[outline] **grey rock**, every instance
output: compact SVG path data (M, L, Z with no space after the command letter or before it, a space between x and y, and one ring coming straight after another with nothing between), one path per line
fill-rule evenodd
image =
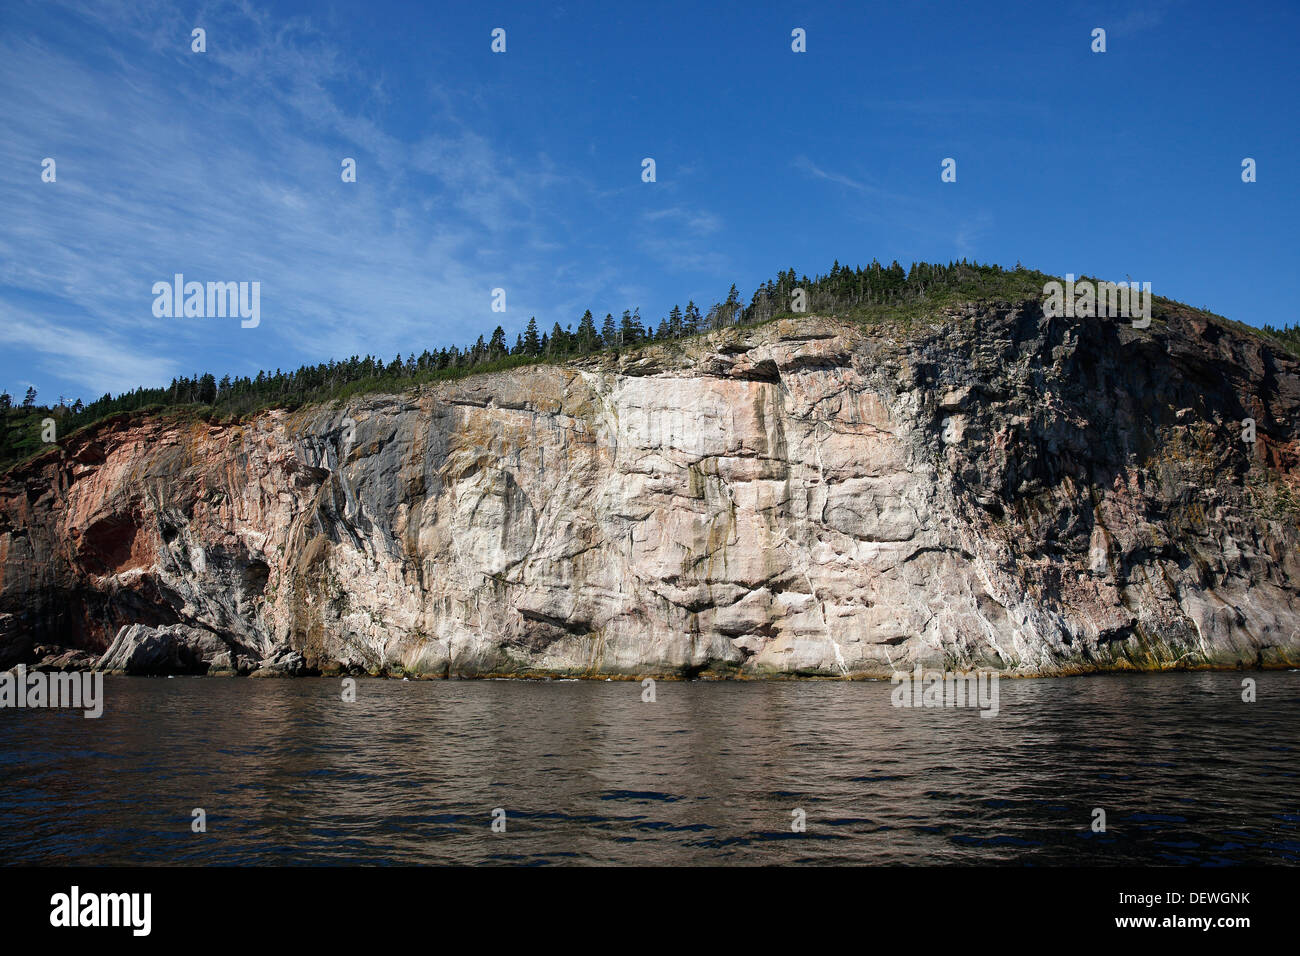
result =
M280 648L272 655L263 661L260 666L248 676L255 677L288 677L299 676L306 672L307 668L303 656L298 652L289 648Z
M48 672L57 671L92 671L101 656L84 650L45 645L38 645L33 648L34 663L29 667L30 671Z
M63 458L49 456L0 480L0 610L24 621L4 640L91 644L117 634L100 667L177 667L268 676L308 671L439 676L879 677L920 662L928 666L995 668L1022 675L1202 667L1293 667L1300 663L1300 469L1300 363L1261 338L1184 308L1142 330L1097 319L1047 319L1033 302L953 310L912 326L863 325L811 316L557 366L542 365L204 427L163 417L121 418L76 438ZM131 629L166 613L185 627ZM1258 422L1255 445L1240 442L1242 418Z
M137 624L122 628L111 645L95 665L95 670L118 674L139 675L206 674L214 662L223 663L232 660L233 651L226 642L210 631L186 625L171 625L156 627Z

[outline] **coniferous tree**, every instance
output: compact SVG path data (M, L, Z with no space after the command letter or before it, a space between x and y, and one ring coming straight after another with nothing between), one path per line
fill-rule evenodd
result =
M723 321L727 324L736 324L738 321L738 316L740 296L737 286L733 283L730 288L727 298L723 305Z
M591 311L587 310L580 321L578 333L578 345L580 353L585 355L599 347L599 335L596 330Z
M674 304L669 316L669 334L671 338L677 338L682 335L683 325L682 314L678 305Z
M688 305L683 318L683 334L689 336L697 333L702 330L702 319L699 310L692 301L688 301Z
M542 350L535 316L530 318L523 340L523 349L524 353L530 356L536 356L540 354Z

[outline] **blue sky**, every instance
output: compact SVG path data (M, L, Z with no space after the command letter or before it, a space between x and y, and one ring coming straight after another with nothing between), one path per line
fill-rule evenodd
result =
M42 401L84 399L199 372L246 374L370 352L385 357L469 342L502 323L511 342L533 314L543 327L634 307L654 322L675 303L719 301L734 281L747 299L756 285L787 266L811 274L841 263L962 259L1153 282L1153 291L1254 324L1298 321L1292 278L1300 228L1297 57L1300 5L1268 2L1227 7L1192 3L483 3L69 3L4 0L0 6L0 388L17 395L35 383ZM188 280L261 282L261 325L246 330L235 318L154 318L152 286L180 271ZM342 157L357 159L357 183L340 181ZM1092 28L1107 29L1107 53L1090 52ZM957 183L940 182L942 158L957 159ZM193 27L207 30L207 53L190 52ZM1258 182L1241 182L1242 158L1258 161ZM491 312L491 289L505 288L507 312ZM807 53L791 52L793 28L806 29ZM56 159L57 183L41 182L43 158ZM642 158L655 158L657 182L641 182ZM506 29L506 53L490 52L494 27Z

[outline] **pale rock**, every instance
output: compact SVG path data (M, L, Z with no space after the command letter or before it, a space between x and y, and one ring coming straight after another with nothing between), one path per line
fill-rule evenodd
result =
M1283 491L1296 492L1300 379L1294 359L1189 310L1154 324L1145 334L1096 320L1047 319L1030 303L954 312L909 330L808 317L554 366L541 365L222 424L125 415L67 439L61 457L48 455L0 479L0 657L29 655L33 643L106 652L98 667L135 673L170 669L277 676L314 671L429 676L884 676L910 666L989 667L1024 675L1177 667L1296 666L1300 535ZM1199 422L1218 427L1219 440L1203 449L1188 445L1187 428ZM1206 506L1201 527L1184 527L1170 516L1192 499ZM1234 438L1248 407L1261 425L1257 450ZM356 422L354 440L344 445L344 419ZM181 620L156 629L141 621Z

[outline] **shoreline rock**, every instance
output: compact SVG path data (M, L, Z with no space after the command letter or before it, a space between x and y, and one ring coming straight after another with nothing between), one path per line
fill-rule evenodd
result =
M265 411L237 424L126 416L68 440L59 450L0 478L0 664L83 665L88 654L102 670L271 676L384 672L416 678L549 675L595 679L829 679L886 675L912 666L1050 676L1087 672L1297 667L1300 651L1300 362L1263 341L1179 306L1142 331L1110 320L1047 318L1033 302L954 309L908 328L808 317L716 332L699 340L510 371L301 409ZM1255 422L1255 442L1242 442L1244 419Z

